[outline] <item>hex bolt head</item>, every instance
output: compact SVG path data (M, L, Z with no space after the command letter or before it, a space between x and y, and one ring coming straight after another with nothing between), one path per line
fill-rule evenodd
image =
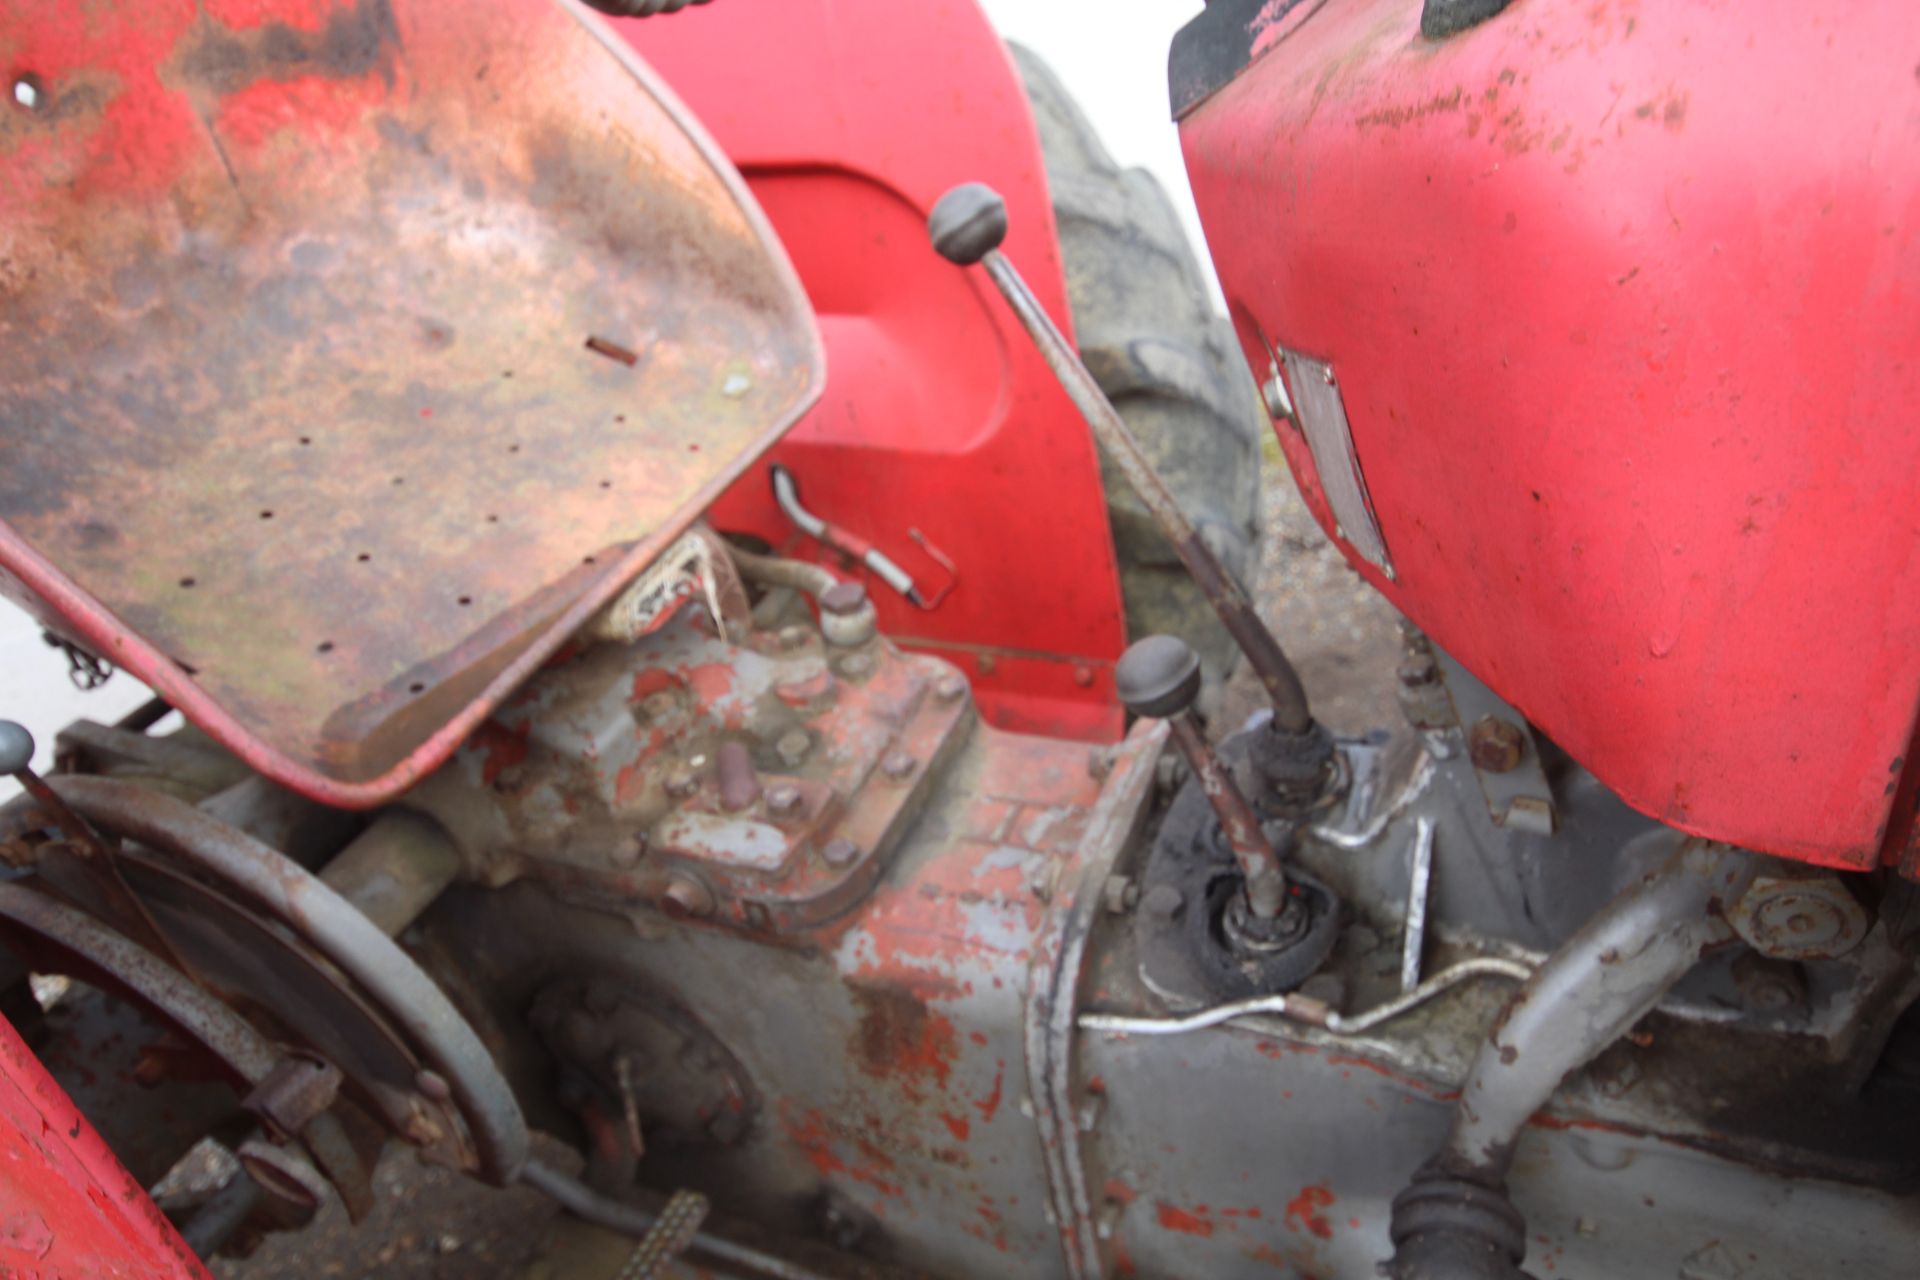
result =
M929 233L934 248L941 256L958 265L969 266L976 264L1002 243L1008 229L1008 216L1004 198L983 183L971 182L954 187L938 200L929 217Z
M867 602L867 591L861 583L853 581L840 581L825 590L818 598L821 609L828 613L841 616L850 615L858 611Z
M917 762L911 754L901 750L895 750L888 753L881 763L882 772L888 777L897 781L910 777L917 766Z
M1198 655L1182 638L1170 635L1153 635L1141 639L1128 647L1115 668L1116 693L1123 706L1137 716L1160 718L1176 715L1191 708L1201 688L1202 674Z
M781 628L776 635L776 644L783 650L795 650L805 645L811 632L806 628L797 624L790 624Z
M839 667L841 674L850 679L861 680L871 674L874 664L872 657L865 653L856 652L848 655L840 661Z
M795 728L781 735L775 745L776 753L787 768L797 768L810 753L812 742L810 734L804 728Z
M690 876L680 875L672 878L663 893L660 906L668 916L675 919L704 918L712 914L716 905L712 892L706 885Z
M670 774L663 785L668 796L678 799L685 798L693 793L697 785L696 781L690 771L679 769Z
M10 721L0 721L0 773L11 774L18 773L30 767L35 748L35 741L30 731L20 724Z
M1503 773L1518 767L1525 754L1526 734L1520 727L1503 719L1487 716L1476 722L1468 733L1468 748L1470 759L1476 768L1486 772Z
M860 849L854 842L843 837L836 837L825 844L821 851L824 859L831 867L842 868L852 865L860 856Z
M794 813L800 807L802 795L799 789L791 784L777 784L767 790L766 803L769 812L778 815L786 815Z
M935 694L941 701L948 702L958 701L967 692L967 683L964 677L956 673L948 673L940 677L935 683Z

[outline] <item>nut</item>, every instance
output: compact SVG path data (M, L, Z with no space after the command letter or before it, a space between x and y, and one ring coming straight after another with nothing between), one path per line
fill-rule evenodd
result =
M1102 889L1102 905L1109 914L1120 915L1130 910L1140 901L1139 887L1128 876L1115 874L1107 876Z
M769 812L778 815L786 815L795 812L800 806L802 799L801 791L795 785L782 783L769 788L766 794L766 804Z
M911 754L901 750L893 750L883 760L881 766L882 772L888 777L896 781L904 780L912 775L917 766L917 762Z
M874 666L873 658L869 654L862 652L855 652L844 657L839 664L840 673L849 679L862 680L872 673Z
M669 796L678 799L683 799L692 794L696 788L697 782L691 773L684 769L675 769L665 781L664 788Z
M637 865L644 856L648 846L646 833L638 833L630 836L616 838L609 853L611 863L617 869L627 869Z
M860 857L860 849L854 842L843 837L838 837L826 842L821 851L824 859L831 867L842 868L852 864Z
M953 702L958 700L967 692L967 681L958 673L950 673L941 676L935 684L935 694L942 702Z
M867 602L867 594L863 585L853 581L840 581L826 589L819 597L819 605L823 611L843 616L857 612Z
M1488 715L1476 722L1468 734L1469 756L1476 768L1486 772L1503 773L1518 767L1525 755L1526 737L1525 731L1511 722Z
M781 628L776 635L776 641L781 650L795 650L804 646L809 638L808 629L796 624L791 624Z

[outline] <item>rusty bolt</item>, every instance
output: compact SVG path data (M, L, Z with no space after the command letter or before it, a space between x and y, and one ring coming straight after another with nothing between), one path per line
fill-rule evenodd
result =
M822 856L829 866L843 868L854 863L860 857L860 849L854 842L843 837L838 837L828 841L822 849Z
M812 743L810 734L803 728L796 728L786 732L777 740L775 750L782 762L789 768L798 767L805 759L810 751Z
M1473 725L1468 736L1469 755L1475 767L1485 772L1504 773L1518 767L1524 755L1526 736L1521 727L1502 719L1487 715Z
M1184 895L1177 887L1167 884L1160 884L1147 891L1140 900L1140 905L1150 918L1163 922L1171 922L1179 918L1185 907Z
M795 812L800 806L802 799L801 791L795 785L782 783L769 788L766 794L767 809L771 813L778 815L786 815Z
M677 769L668 776L664 785L668 796L678 799L686 798L693 793L697 785L695 778L688 770Z
M791 624L781 628L776 635L776 640L779 647L786 650L795 650L805 645L810 635L806 628L796 624Z
M1437 664L1431 653L1408 654L1396 668L1396 675L1401 684L1408 687L1417 687L1431 684L1439 677Z
M857 680L863 679L872 673L874 666L873 658L867 653L857 652L849 654L840 661L839 670L847 678Z
M979 673L984 676L993 675L997 669L997 660L993 654L980 654L976 661L976 666Z
M886 776L896 781L904 780L912 775L918 763L912 755L902 750L893 750L882 760L881 769Z
M1760 954L1782 960L1828 959L1842 957L1861 943L1873 924L1871 915L1837 876L1796 871L1759 875L1727 916L1741 936Z
M423 1096L434 1101L446 1101L452 1096L449 1082L437 1072L429 1069L417 1070L414 1080L415 1089Z
M673 919L704 918L712 914L716 906L713 894L706 885L690 876L676 875L669 882L662 896L661 909Z
M957 701L966 693L967 684L964 678L956 673L950 673L941 676L935 684L935 694L941 700L947 702Z

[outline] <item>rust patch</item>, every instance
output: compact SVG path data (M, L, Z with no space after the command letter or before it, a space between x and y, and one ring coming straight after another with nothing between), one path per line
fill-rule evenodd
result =
M988 1095L974 1103L984 1123L992 1123L1002 1103L1004 1091L1005 1060L998 1061L993 1085Z
M950 1019L933 1011L915 994L897 987L854 985L850 989L862 1012L851 1042L855 1059L868 1075L897 1082L912 1100L918 1101L926 1085L944 1089L950 1077L953 1062L959 1051L956 1033Z
M1157 1220L1163 1229L1204 1238L1211 1237L1215 1230L1215 1224L1199 1212L1191 1212L1165 1201L1156 1202Z
M1284 1217L1290 1230L1305 1230L1319 1239L1326 1240L1332 1237L1333 1226L1324 1211L1336 1203L1336 1196L1329 1186L1322 1184L1311 1184L1302 1188L1299 1194L1287 1203Z

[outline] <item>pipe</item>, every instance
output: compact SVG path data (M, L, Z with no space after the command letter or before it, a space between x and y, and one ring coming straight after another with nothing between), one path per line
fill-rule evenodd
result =
M1336 1035L1358 1035L1406 1013L1451 988L1476 977L1501 977L1523 982L1533 974L1533 967L1520 962L1493 957L1479 957L1458 963L1427 979L1419 986L1358 1015L1348 1017L1328 1010L1324 1002L1302 995L1267 995L1219 1005L1180 1017L1160 1018L1091 1013L1082 1014L1078 1020L1080 1029L1115 1034L1162 1035L1184 1034L1256 1015L1282 1016Z
M528 1159L520 1169L520 1181L555 1201L568 1211L594 1225L637 1238L644 1238L658 1220L658 1215L598 1193L573 1177L535 1159ZM827 1280L819 1273L777 1257L703 1231L693 1237L689 1253L766 1280Z
M1741 851L1690 839L1658 870L1615 897L1549 957L1511 999L1481 1045L1461 1091L1449 1137L1436 1162L1449 1173L1496 1187L1509 1171L1519 1133L1570 1072L1598 1055L1647 1014L1707 949L1735 937L1720 912L1740 898L1758 870L1758 861Z
M323 867L319 879L354 906L388 937L395 937L422 914L460 874L463 864L458 851L444 829L430 817L405 810L394 810L383 814Z

